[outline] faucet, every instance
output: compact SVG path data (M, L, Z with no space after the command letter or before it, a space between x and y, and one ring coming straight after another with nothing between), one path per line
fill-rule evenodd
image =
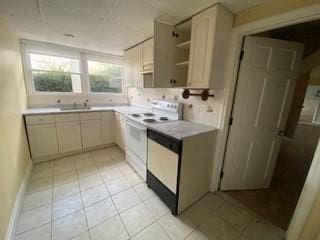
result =
M87 108L89 100L87 98L83 103L84 107Z

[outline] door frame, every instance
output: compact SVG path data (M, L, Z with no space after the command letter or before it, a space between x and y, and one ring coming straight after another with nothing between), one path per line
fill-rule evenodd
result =
M217 135L215 152L214 157L214 162L212 170L211 191L213 192L218 190L220 179L220 173L222 169L228 139L229 127L229 120L232 115L233 104L236 91L236 87L240 65L240 56L244 38L246 36L297 24L316 20L320 20L320 4L317 4L300 8L279 14L243 25L233 28L232 36L225 71L225 79L226 83L224 91L224 95L222 105L222 109L219 121L220 125L220 130ZM286 234L293 232L293 228L303 228L303 226L291 226L291 223ZM294 215L290 222L296 222L299 216ZM298 235L292 238L289 239L298 239ZM297 212L298 205L295 211Z

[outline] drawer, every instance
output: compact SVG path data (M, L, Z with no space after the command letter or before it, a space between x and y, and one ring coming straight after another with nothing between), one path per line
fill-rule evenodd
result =
M54 115L35 115L31 116L26 116L26 121L27 125L45 124L55 123L55 120Z
M79 121L79 114L77 113L72 113L68 114L57 114L55 117L57 123L64 122Z
M80 119L83 120L97 120L101 119L101 113L99 112L92 112L88 113L80 113Z

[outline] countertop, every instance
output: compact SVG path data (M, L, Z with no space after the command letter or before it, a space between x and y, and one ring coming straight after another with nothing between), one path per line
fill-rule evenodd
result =
M205 125L184 120L178 120L176 121L166 122L162 123L150 124L144 124L144 126L148 128L172 137L179 140L183 140L185 138L204 133L215 130L216 128L209 126ZM60 110L60 108L31 108L24 111L23 115L28 116L32 115L53 114L75 113L84 112L109 111L113 111L118 112L127 116L134 113L142 113L150 111L152 109L139 106L134 106L125 105L121 106L93 106L89 109L65 110Z
M172 137L179 140L182 140L188 137L189 137L216 130L216 128L209 126L184 120L178 120L176 121L168 122L164 123L156 124L149 125L148 128Z
M93 106L89 109L66 110L62 110L59 108L32 108L26 109L22 114L26 116L31 115L54 114L75 113L86 112L107 111L114 111L127 115L135 113L141 113L145 112L150 111L150 109L138 106L134 106L125 105L121 106Z

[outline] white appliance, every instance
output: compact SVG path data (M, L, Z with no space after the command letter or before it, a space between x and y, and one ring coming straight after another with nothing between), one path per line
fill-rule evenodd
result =
M144 179L146 179L147 150L147 126L154 124L159 124L170 121L174 121L182 119L182 114L183 104L176 102L172 102L157 100L152 102L152 109L150 112L131 114L128 117L126 125L126 160L136 171Z

